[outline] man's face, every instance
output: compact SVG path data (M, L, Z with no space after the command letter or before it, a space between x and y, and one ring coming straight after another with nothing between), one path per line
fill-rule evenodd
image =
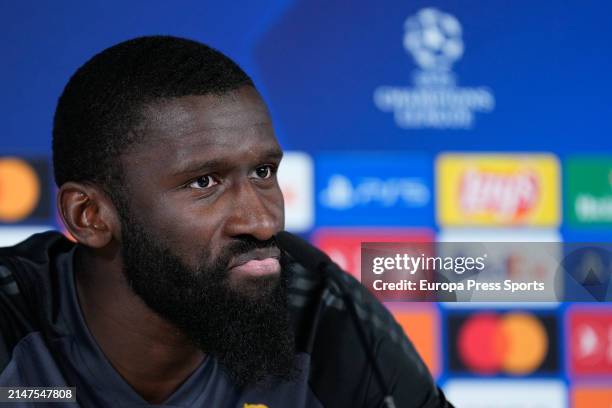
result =
M250 86L221 96L192 96L177 98L149 106L145 113L145 123L136 130L145 136L121 156L125 185L124 195L118 207L122 223L122 252L125 274L133 290L150 308L185 332L192 341L206 352L217 357L239 386L248 385L270 375L286 378L291 370L293 359L293 341L286 308L286 271L280 266L283 259L273 240L273 235L284 227L283 199L276 177L281 151L274 135L268 112L257 92Z
M145 137L145 141L136 145L133 152L124 155L123 161L126 179L130 194L131 207L138 210L138 215L189 266L195 267L204 248L214 258L218 257L226 246L247 235L261 241L268 240L284 226L283 198L276 177L276 170L280 162L282 153L275 137L267 109L257 92L251 87L244 87L239 90L220 96L211 95L182 97L150 107L146 115ZM252 279L278 274L278 267L274 261L265 260L236 267L230 271L231 283L236 286L245 285ZM252 255L261 259L278 257L277 251L261 251ZM244 263L246 257L231 261L235 264Z

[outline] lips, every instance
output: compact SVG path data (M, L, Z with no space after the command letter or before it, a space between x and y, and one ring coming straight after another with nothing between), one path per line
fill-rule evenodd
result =
M232 273L236 273L253 276L264 276L274 274L278 274L280 271L280 265L279 261L280 255L280 250L274 246L270 248L263 248L239 255L231 261L228 269Z

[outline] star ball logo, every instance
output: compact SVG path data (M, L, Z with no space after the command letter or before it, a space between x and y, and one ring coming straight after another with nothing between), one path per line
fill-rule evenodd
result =
M415 15L408 18L405 23L405 32L403 40L404 47L412 54L417 64L424 70L433 70L450 71L452 64L462 56L464 51L464 45L462 39L462 28L458 20L453 16L433 8L428 8L420 11Z
M462 27L459 21L452 15L433 8L426 8L407 18L404 24L403 46L411 54L420 69L415 71L413 77L415 87L381 86L374 91L374 103L382 112L393 112L396 126L407 129L472 129L475 121L475 112L492 112L495 105L494 94L486 87L459 87L451 66L464 55L464 45L462 37Z

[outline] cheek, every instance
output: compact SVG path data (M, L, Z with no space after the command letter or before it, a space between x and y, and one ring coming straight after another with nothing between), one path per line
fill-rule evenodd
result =
M206 210L202 205L196 206L186 206L173 203L171 204L157 206L156 211L152 214L151 221L160 238L164 240L165 245L184 261L189 267L196 267L202 262L202 257L217 254L217 249L213 247L213 242L217 242L220 230L222 215L212 208Z

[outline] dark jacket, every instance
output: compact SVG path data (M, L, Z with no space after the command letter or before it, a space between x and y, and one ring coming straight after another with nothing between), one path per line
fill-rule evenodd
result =
M357 334L355 326L348 313L338 286L294 262L289 295L291 313L295 325L297 349L309 359L303 385L315 402L299 404L291 402L287 406L319 406L335 408L382 407L383 395ZM57 363L66 385L71 385L63 374L63 361L70 358L54 347L55 339L65 335L66 328L59 325L58 282L64 270L54 260L72 251L75 245L57 231L35 235L14 247L0 249L0 376L14 358L14 350L29 335L34 333L48 348L48 358ZM344 280L366 329L367 341L374 351L384 377L394 397L396 407L449 407L442 392L438 389L426 367L401 328L386 309L354 279L347 274ZM23 367L18 364L21 370L40 370L45 364L35 361L29 364L39 367ZM77 389L77 400L84 406ZM25 386L42 384L18 384Z

